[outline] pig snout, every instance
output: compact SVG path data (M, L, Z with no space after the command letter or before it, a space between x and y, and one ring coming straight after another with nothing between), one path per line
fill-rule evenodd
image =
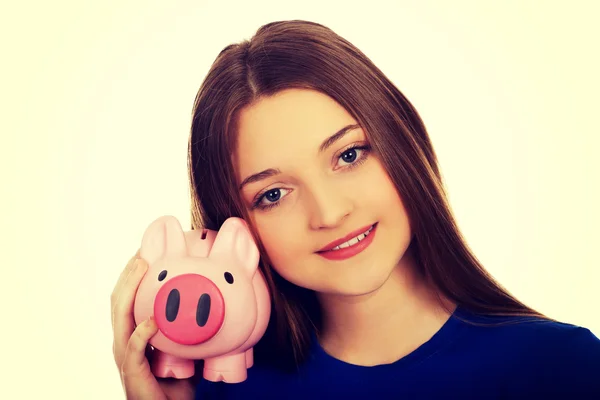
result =
M176 343L184 345L194 345L202 343L213 337L219 331L224 319L224 299L218 287L210 280L203 276L196 274L184 274L172 278L162 286L155 297L154 308L154 315L158 328L167 338Z

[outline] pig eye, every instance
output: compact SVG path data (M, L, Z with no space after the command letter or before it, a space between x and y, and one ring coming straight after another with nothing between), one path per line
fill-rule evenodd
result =
M227 272L225 272L224 277L227 282L227 283L232 284L234 281L234 279L231 273Z
M160 272L158 276L158 280L160 281L164 280L167 275L167 272L168 271L164 270Z

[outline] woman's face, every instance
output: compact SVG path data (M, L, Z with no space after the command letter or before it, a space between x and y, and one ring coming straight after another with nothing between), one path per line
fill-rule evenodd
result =
M402 257L410 242L411 234L408 218L401 200L381 163L372 153L364 131L358 126L338 135L343 128L358 124L347 111L328 96L315 91L292 89L286 90L271 98L260 100L240 113L238 145L235 154L239 182L246 182L241 188L242 197L249 210L251 222L255 227L275 270L284 278L297 285L323 293L338 294L365 294L377 289L383 284ZM347 242L333 250L321 251L339 238Z

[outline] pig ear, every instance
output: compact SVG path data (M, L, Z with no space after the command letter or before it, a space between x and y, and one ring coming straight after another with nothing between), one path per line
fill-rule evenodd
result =
M233 217L226 220L218 231L212 247L209 254L209 258L218 262L231 262L240 265L250 276L254 275L258 266L259 258L259 251L249 230L244 219Z
M174 216L163 216L152 222L146 230L143 236L140 252L140 257L150 264L167 255L185 255L187 251L184 233L180 223Z

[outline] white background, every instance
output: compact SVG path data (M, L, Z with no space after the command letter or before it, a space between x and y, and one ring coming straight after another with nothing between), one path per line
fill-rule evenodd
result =
M123 399L123 394L111 351L110 294L118 275L140 243L142 233L150 222L162 214L176 215L186 228L190 224L186 164L187 142L194 96L218 52L230 43L249 38L263 23L286 19L308 19L328 26L363 50L418 108L432 137L459 226L478 257L495 277L526 303L558 319L590 328L600 335L598 242L599 210L599 109L598 3L594 1L396 1L304 1L285 6L279 1L113 1L91 2L62 0L53 2L12 2L0 9L1 66L0 83L0 158L2 175L1 218L1 337L3 345L0 380L4 398Z

